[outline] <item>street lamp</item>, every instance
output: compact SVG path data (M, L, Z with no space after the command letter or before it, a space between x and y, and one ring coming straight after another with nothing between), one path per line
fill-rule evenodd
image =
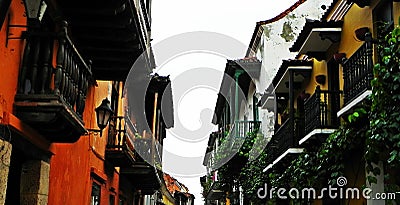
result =
M38 19L40 15L40 12L42 4L42 0L25 0L24 2L26 10L26 14L28 19Z
M96 115L97 124L100 129L101 130L92 129L88 129L88 131L99 132L100 132L100 138L102 134L102 131L108 124L110 120L112 114L114 113L110 106L110 101L106 98L105 98L100 105L100 106L95 109Z

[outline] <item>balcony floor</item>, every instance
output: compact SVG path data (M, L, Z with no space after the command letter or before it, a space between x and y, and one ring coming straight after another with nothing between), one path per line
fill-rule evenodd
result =
M39 95L37 94L33 95L17 94L15 98L15 102L14 104L17 116L24 122L37 130L39 133L52 142L74 142L78 140L82 134L86 133L87 131L82 120L73 109L69 107L66 102L56 95L46 94Z
M300 146L301 145L314 136L319 135L328 135L336 131L336 129L329 129L325 128L321 128L319 129L315 129L309 133L299 141Z
M361 102L367 97L372 94L372 90L367 90L362 93L356 98L342 108L337 114L338 117L340 117L345 114L347 113L353 108Z
M265 172L270 169L276 164L288 155L293 154L299 154L303 152L304 152L304 148L290 148L282 154L273 161L274 162L270 164L262 171Z

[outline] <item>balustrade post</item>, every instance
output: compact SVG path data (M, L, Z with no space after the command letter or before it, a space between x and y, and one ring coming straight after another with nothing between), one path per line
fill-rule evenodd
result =
M316 109L317 109L315 114L317 115L314 117L318 118L316 120L317 124L316 122L316 128L320 127L322 125L321 122L322 122L321 117L321 90L319 84L316 88L315 92L316 96L315 101L316 99L315 103L316 103L315 105Z
M31 94L35 94L35 89L37 89L36 85L37 79L38 66L40 47L40 37L34 37L32 38L33 44L33 51L32 56L33 54L32 60L32 64L31 81L31 89L29 93Z
M54 93L57 95L61 95L63 91L64 78L63 73L63 68L65 64L65 49L66 39L65 34L66 36L66 31L67 23L63 20L61 27L62 25L61 31L58 36L58 47L56 61L57 65L56 66L54 80Z
M122 122L121 118L117 117L115 119L118 126L117 131L118 136L119 140L119 145L122 147L124 143L125 142L123 136L124 138L124 136L122 132Z
M344 94L343 99L345 105L347 102L347 92L348 80L347 69L345 65L345 64L342 65L343 73L343 78L344 82L343 87Z
M74 59L72 67L73 72L72 73L73 84L72 99L72 106L76 105L78 96L79 95L79 91L78 86L79 80L77 76L77 72L81 69L79 62L78 64L78 59Z
M23 94L25 91L27 70L29 69L30 60L29 59L31 52L31 43L32 45L31 38L33 38L29 35L28 34L27 41L25 47L23 56L22 65L19 77L19 84L18 93Z
M41 76L40 93L43 94L49 90L50 88L51 78L52 74L50 66L51 58L51 46L50 41L52 40L45 39L43 43L43 54L42 58L43 60L43 64Z
M66 54L67 54L65 71L66 85L66 92L64 96L68 104L72 109L73 106L72 97L73 93L72 95L73 89L72 91L73 86L71 73L72 73L73 52L73 48L69 43L67 48Z

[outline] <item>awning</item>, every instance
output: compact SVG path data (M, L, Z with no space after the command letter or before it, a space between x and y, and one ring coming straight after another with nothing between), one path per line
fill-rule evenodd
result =
M209 200L217 200L225 198L226 192L226 190L224 188L224 183L216 181L212 185L209 192L208 193L206 199Z
M318 59L325 59L325 53L331 46L331 45L340 41L343 22L341 21L331 21L327 22L323 21L315 21L307 19L306 23L302 30L297 39L289 50L292 52L297 52L300 54L305 54L309 56L314 57Z
M273 93L285 93L289 92L289 86L288 88L289 81L290 75L289 77L290 70L294 70L294 83L295 87L302 83L305 78L311 73L313 63L312 61L298 60L283 60L281 66L278 71L277 75L275 76L273 80L273 84L274 88Z

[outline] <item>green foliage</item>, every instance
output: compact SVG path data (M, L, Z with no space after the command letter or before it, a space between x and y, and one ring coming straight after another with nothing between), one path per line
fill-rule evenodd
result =
M207 176L205 176L206 178L205 180L201 182L201 187L202 185L203 190L202 194L205 199L206 197L206 196L210 189L213 181L212 180L211 175Z
M366 171L376 176L380 174L380 170L375 168L374 165L381 161L383 163L385 172L390 172L390 170L398 170L400 167L400 106L398 106L400 102L400 72L399 68L400 48L400 27L395 27L378 46L379 54L379 62L374 67L374 78L371 82L373 89L371 97L371 111L369 114L370 124L370 128L367 133L365 158L367 163ZM387 174L385 178L385 187L390 187L392 192L400 190L397 185L399 180L395 174ZM377 183L376 177L372 176L367 178L369 183Z

